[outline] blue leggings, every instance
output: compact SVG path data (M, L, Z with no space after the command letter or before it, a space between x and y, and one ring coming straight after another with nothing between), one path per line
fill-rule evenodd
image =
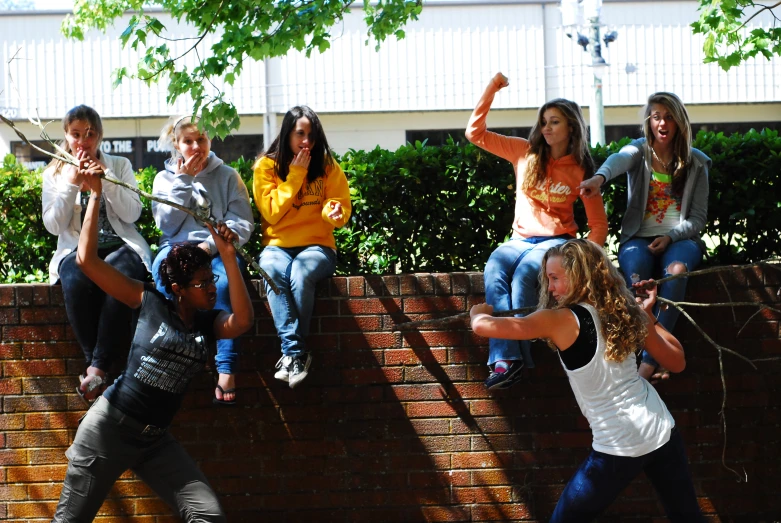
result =
M601 514L639 473L644 471L659 496L668 517L675 523L696 523L705 521L700 511L692 481L683 440L678 430L674 427L669 441L661 447L643 456L637 457L621 457L606 454L592 450L591 454L580 466L565 488L550 519L550 523L583 523L591 521Z

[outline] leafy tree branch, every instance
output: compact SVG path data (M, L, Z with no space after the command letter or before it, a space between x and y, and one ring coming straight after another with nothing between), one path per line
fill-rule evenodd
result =
M211 80L219 79L232 86L248 58L256 61L283 56L293 49L309 56L314 51L325 52L330 46L333 26L344 20L355 0L151 0L77 0L72 14L63 21L62 30L67 37L83 40L87 30L96 29L105 32L129 11L133 13L120 37L122 44L142 53L134 70L122 67L113 72L115 86L128 78L137 78L149 84L168 79L167 102L172 105L181 95L189 95L193 101L193 114L202 117L199 124L208 134L223 138L239 127L239 115L234 105ZM364 20L367 27L367 42L374 40L377 46L389 36L404 38L402 26L410 20L416 20L422 9L422 0L380 0L363 2ZM163 8L177 23L183 23L195 30L195 37L175 38L154 13L150 14L150 8ZM169 44L187 40L196 41L185 51L177 55ZM189 68L182 62L192 53L196 53L196 65ZM215 38L207 53L198 49L211 35ZM213 90L207 92L206 85L213 85Z
M777 9L781 8L781 1L768 5L750 0L700 0L698 10L700 14L699 19L692 24L693 32L705 35L704 47L705 63L716 62L726 71L760 54L769 60L774 56L781 56L781 26ZM749 23L762 14L769 15L774 22L770 28L759 27L749 28Z

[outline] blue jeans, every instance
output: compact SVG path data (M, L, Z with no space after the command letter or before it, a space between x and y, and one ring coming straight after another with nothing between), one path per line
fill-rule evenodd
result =
M696 523L705 521L700 511L692 481L683 440L678 430L674 427L669 441L658 449L640 457L617 457L592 450L591 454L580 466L566 486L550 519L550 523L583 523L591 521L604 511L612 502L641 471L645 473L659 496L667 516L675 523Z
M618 259L620 267L628 286L632 285L632 275L637 274L640 280L669 276L668 267L675 262L681 262L689 272L696 269L702 261L702 252L699 246L693 240L687 239L674 242L659 256L654 255L648 250L648 246L655 238L640 238L636 237L622 244L619 249ZM673 301L682 301L685 296L687 278L679 278L660 285L658 295ZM660 311L657 304L655 311L659 321L668 331L672 331L680 314L676 308L672 307ZM643 362L656 367L657 363L648 352L644 350L642 357Z
M493 251L489 258L484 271L485 293L486 303L492 305L495 311L505 311L525 307L536 306L538 302L538 279L543 257L548 249L566 242L571 236L561 236L559 237L539 237L524 239L518 238L509 240ZM489 343L489 365L501 360L512 360L525 361L527 367L534 368L530 350L531 342L527 340L522 341L490 338Z
M283 355L292 357L306 353L305 338L308 334L313 311L316 283L334 274L336 263L336 254L331 248L318 245L311 245L302 247L286 248L271 246L265 247L260 255L259 264L269 275L281 291L279 295L275 294L264 281L266 293L276 329L281 341L281 348Z
M86 364L108 372L116 356L129 349L138 315L126 305L103 291L83 273L76 263L76 253L74 252L64 257L59 266L59 275L67 317L76 338L84 353ZM139 255L126 244L114 249L100 249L97 254L107 263L129 278L144 280L146 273L146 269Z
M238 340L232 339L218 339L216 346L217 351L215 359L216 370L220 374L234 374L236 370L238 347ZM220 309L232 313L227 275L220 255L211 258L211 267L214 274L219 275L219 279L216 283L217 291L217 300L214 309ZM173 246L169 245L161 246L153 262L152 272L156 288L168 298L173 299L172 295L167 292L161 281L159 274L160 265ZM244 262L237 256L240 268Z

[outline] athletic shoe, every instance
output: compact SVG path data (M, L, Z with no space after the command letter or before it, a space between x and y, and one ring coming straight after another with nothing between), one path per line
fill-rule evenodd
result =
M524 366L524 362L519 360L512 360L508 361L500 361L495 364L488 377L485 381L485 385L489 390L496 389L501 389L508 388L520 381L521 375L521 371Z
M273 375L276 379L287 382L289 381L289 370L288 368L293 358L292 357L283 355L278 361L274 367L279 370Z
M310 353L306 353L293 357L288 369L289 374L288 379L290 388L294 388L299 383L307 376L309 368L311 364L312 358Z

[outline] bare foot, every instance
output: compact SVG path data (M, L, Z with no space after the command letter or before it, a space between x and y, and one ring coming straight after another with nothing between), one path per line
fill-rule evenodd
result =
M670 372L662 367L658 367L642 362L638 369L638 374L652 384L655 385L664 380L669 380L670 376Z
M235 376L232 374L219 374L218 381L218 385L223 389L215 388L215 397L218 401L231 402L235 401L236 397L235 390Z

